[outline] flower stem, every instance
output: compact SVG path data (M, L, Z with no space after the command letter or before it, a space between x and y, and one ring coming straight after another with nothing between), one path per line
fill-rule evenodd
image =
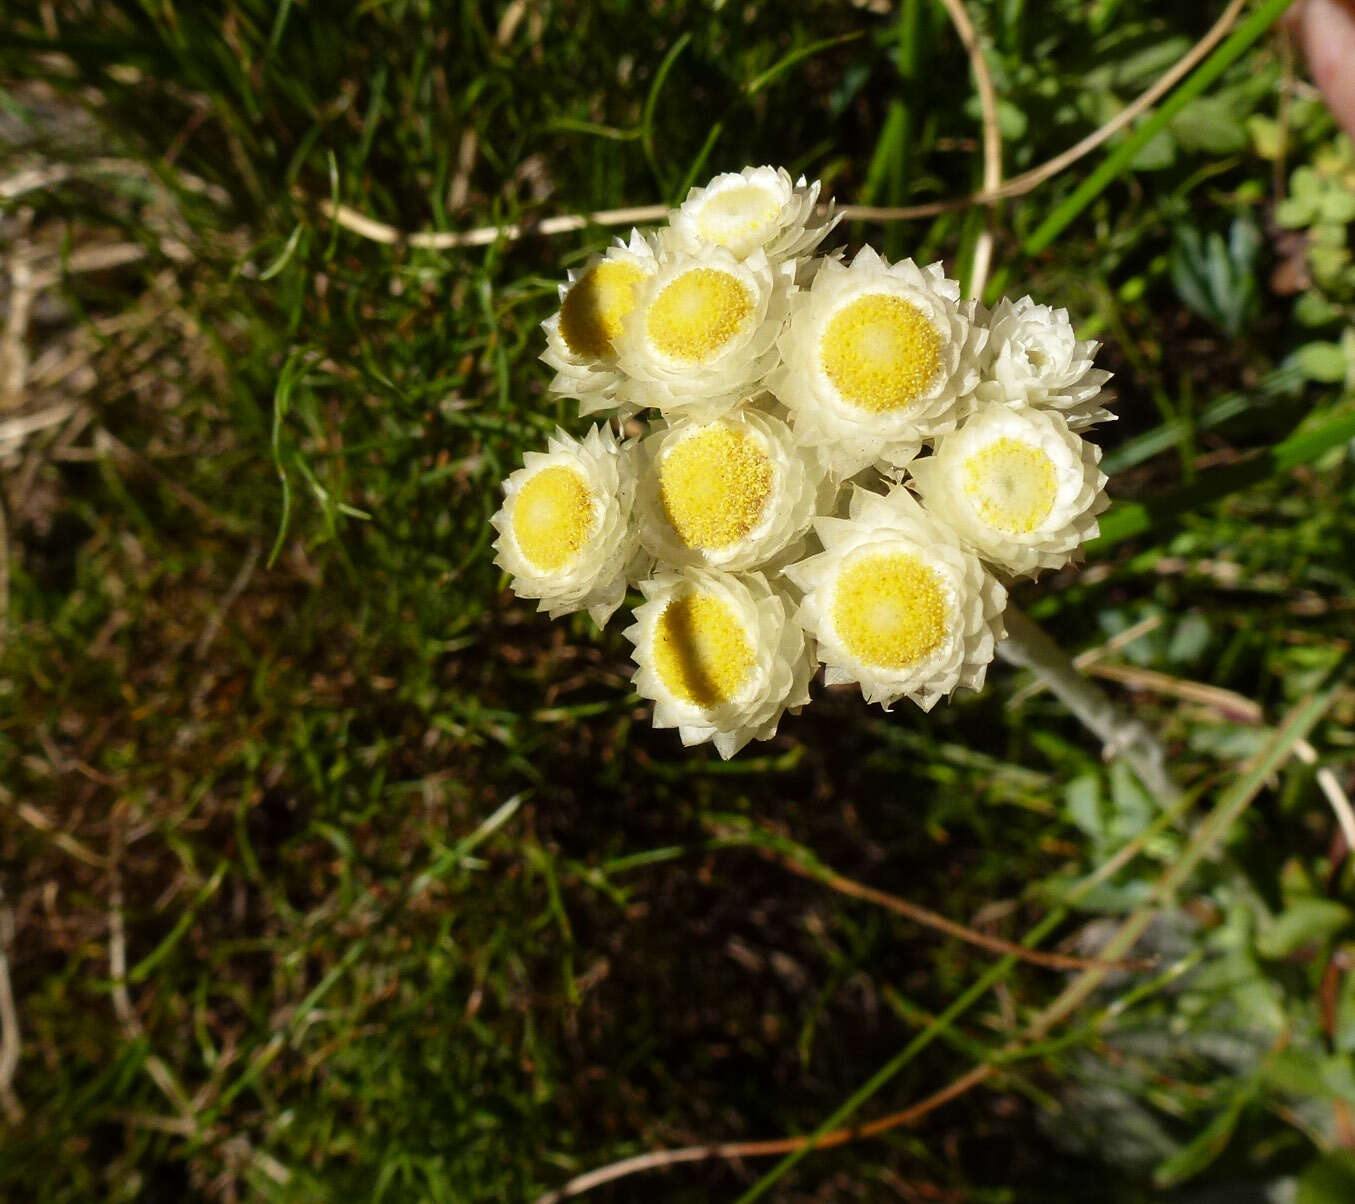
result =
M1030 669L1051 692L1102 742L1106 758L1122 757L1163 808L1171 805L1180 798L1180 791L1168 772L1166 752L1154 733L1142 722L1124 713L1097 684L1081 673L1049 635L1016 606L1009 603L1004 616L1008 635L997 650L1009 664Z

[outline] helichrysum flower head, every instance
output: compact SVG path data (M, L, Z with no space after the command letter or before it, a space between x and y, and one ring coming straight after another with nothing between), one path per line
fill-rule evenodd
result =
M601 627L624 599L628 569L634 569L638 545L633 509L635 486L635 446L621 445L609 427L594 427L584 439L577 440L560 431L549 439L546 453L527 452L523 467L509 476L504 485L505 501L491 521L497 531L495 563L512 575L512 589L521 597L540 599L540 609L556 617L585 608Z
M889 706L906 696L926 711L958 687L981 688L997 642L1005 634L1001 618L1007 592L945 526L931 518L903 486L896 486L887 496L854 489L847 519L822 518L815 524L825 551L785 570L804 593L798 619L817 638L819 659L825 664L827 684L858 682L867 701Z
M811 254L841 218L830 209L816 219L814 212L821 186L818 181L808 184L803 176L795 182L784 168L764 166L716 176L704 187L692 189L681 206L669 215L672 244L695 254L707 246L721 247L740 260L761 249L771 263L791 260Z
M622 394L635 407L655 406L667 414L715 415L727 411L758 390L777 358L776 339L784 322L792 280L789 265L772 265L759 249L740 261L722 248L704 248L696 254L673 252L662 255L658 270L638 287L635 303L614 343L620 368L631 378Z
M793 298L791 317L780 340L783 363L770 386L789 411L797 434L803 441L827 448L835 471L847 476L873 463L897 468L912 459L923 441L954 428L979 381L979 358L986 336L982 327L973 325L960 301L960 285L945 277L939 263L921 269L910 259L891 265L867 246L847 266L832 258L824 260L810 287Z
M989 340L983 381L977 393L983 404L1025 405L1062 412L1074 432L1114 417L1104 406L1101 392L1111 373L1094 367L1093 362L1099 344L1091 340L1077 340L1067 310L1038 305L1028 295L1015 302L1003 298L988 317Z
M813 670L801 628L788 617L786 601L757 572L741 576L701 569L689 569L681 573L662 573L639 585L647 601L634 611L635 622L624 634L633 644L637 669L633 683L640 694L654 702L654 725L677 728L684 746L711 740L723 758L728 758L753 739L771 739L782 714L809 701L808 682Z
M550 388L557 394L577 398L584 415L617 405L617 392L622 378L617 368L613 343L636 300L637 286L658 268L653 243L635 230L627 243L618 241L603 254L592 256L582 269L569 272L569 283L560 287L561 308L542 324L548 343L542 360L557 371Z
M824 464L815 449L798 446L789 428L780 419L747 407L718 419L682 419L659 429L644 440L637 496L641 543L662 563L739 570L754 568L798 554L799 544L814 518L824 480Z
M909 466L927 511L942 518L962 541L990 564L1013 576L1035 576L1042 570L1062 567L1073 559L1083 543L1099 534L1097 516L1110 504L1103 490L1107 479L1099 469L1100 449L1075 435L1057 412L995 406L981 408L954 432L937 441L934 454Z

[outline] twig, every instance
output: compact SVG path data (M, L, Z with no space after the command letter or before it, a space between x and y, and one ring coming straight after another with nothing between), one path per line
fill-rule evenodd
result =
M469 184L478 153L478 132L469 124L463 132L457 154L457 168L448 188L446 209L456 211L463 207L469 195ZM500 48L505 47L511 40L527 9L527 0L512 0L501 16L496 30L495 41Z
M1167 769L1166 751L1145 724L1121 712L1100 687L1079 672L1061 648L1016 606L1009 604L1004 615L1008 636L998 647L999 654L1010 664L1031 669L1088 729L1102 740L1107 759L1123 757L1161 806L1167 807L1181 796Z
M539 1197L534 1204L554 1204L603 1184L631 1174L681 1163L717 1158L745 1158L782 1155L798 1152L813 1142L814 1149L829 1148L915 1122L930 1112L992 1077L1001 1069L991 1062L973 1069L918 1103L866 1124L849 1126L818 1135L817 1139L801 1136L755 1141L720 1143L663 1151L655 1151L603 1167L569 1181L562 1188ZM1085 879L1081 888L1088 890L1107 880L1142 850L1155 831L1155 825L1150 825L1130 840ZM1098 971L1090 969L1083 972L1083 977ZM1176 808L1183 811L1185 804L1183 800Z
M126 1036L134 1042L145 1038L145 1031L131 1004L127 987L126 940L123 911L124 904L120 865L121 830L115 837L115 846L110 856L111 878L109 921L109 958L114 1010ZM150 1053L145 1062L148 1074L195 1133L198 1128L198 1123L186 1096L169 1067L158 1055Z
M798 1136L773 1139L731 1142L654 1151L617 1162L571 1179L560 1188L538 1197L534 1204L554 1204L629 1175L685 1163L716 1159L728 1160L783 1155L801 1149L808 1139ZM992 1069L986 1064L953 1081L941 1090L901 1111L861 1124L822 1135L815 1144L815 1149L827 1149L877 1135L888 1130L913 1124L932 1111L967 1091L988 1076Z
M1098 148L1157 102L1202 61L1226 35L1245 5L1245 0L1232 0L1209 31L1168 71L1136 99L1091 134L1044 163L1014 177L992 191L987 188L963 197L900 207L848 205L841 207L846 220L889 222L929 217L981 204L986 205L1025 194ZM560 216L534 223L514 223L504 226L485 226L466 231L403 232L344 205L335 205L324 199L317 202L321 212L340 226L364 238L390 245L404 245L421 249L441 250L490 245L501 239L511 242L532 232L547 237L593 226L643 224L662 220L668 211L662 204Z
M13 912L7 903L0 902L0 1029L4 1030L0 1042L0 1103L11 1127L23 1122L24 1110L13 1088L13 1082L22 1049L22 1041L17 1012L10 979L8 957L14 943L15 929Z
M931 928L983 949L1047 968L1059 970L1083 970L1094 966L1109 970L1136 971L1150 968L1156 963L1151 959L1109 962L1035 950L1019 944L984 934L910 901L855 881L820 865L812 865L788 855L760 849L765 855L798 875L820 883L842 894L875 904L923 926Z
M980 101L983 133L983 192L996 194L1002 183L1002 141L998 120L996 91L974 27L961 0L942 0L969 58ZM986 283L991 265L994 240L992 212L975 244L966 294L972 298L980 298Z
M1228 689L1172 677L1161 673L1132 666L1098 665L1091 670L1096 675L1155 692L1176 697L1211 708L1230 720L1258 727L1264 722L1264 711L1255 701ZM1325 766L1316 768L1315 781L1330 805L1349 851L1355 852L1355 811L1346 792L1330 768ZM1293 755L1310 767L1318 766L1319 755L1309 741L1302 739L1294 744Z
M204 627L194 649L194 655L197 660L203 660L218 635L223 620L248 585L255 571L261 551L261 543L253 541L245 559L218 606Z
M1085 671L1104 657L1126 646L1160 626L1164 620L1161 614L1149 615L1116 634L1103 643L1087 649L1072 658L1074 668ZM1036 677L1028 684L1015 691L1008 702L1009 707L1015 708L1041 692L1045 687L1045 683Z

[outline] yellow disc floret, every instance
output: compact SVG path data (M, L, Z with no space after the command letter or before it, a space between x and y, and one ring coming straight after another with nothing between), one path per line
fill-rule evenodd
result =
M539 570L549 572L560 570L570 563L587 542L593 523L593 501L591 491L580 473L572 467L556 464L542 469L531 476L517 493L512 510L512 528L519 548L526 559Z
M754 310L754 299L748 287L732 273L712 268L695 268L679 275L661 290L649 309L646 325L649 340L660 353L672 359L693 363L703 363L710 359L732 338L742 330Z
M1058 483L1055 468L1049 456L1041 448L1005 436L993 441L963 461L962 486L967 498L985 524L1007 534L1027 534L1036 529L1048 515L1056 498Z
M905 409L926 391L942 367L940 337L930 321L915 305L893 295L871 294L847 304L830 319L820 341L820 358L827 376L846 401L875 414Z
M870 666L901 671L926 657L938 648L947 635L947 603L945 590L936 573L910 552L868 554L848 564L838 577L831 608L834 627L850 654Z
M663 458L659 468L659 491L663 510L677 535L689 549L721 550L741 540L758 524L772 490L774 470L768 454L755 438L723 423L712 423L678 442Z
M710 593L689 593L670 602L654 626L654 668L667 690L682 700L707 709L734 699L743 686L754 666L754 655L746 631L727 602Z
M575 355L598 358L610 353L613 340L620 331L624 319L633 307L635 286L643 277L643 272L635 264L622 260L604 260L585 273L567 292L561 310L559 330L569 348Z
M773 219L781 209L778 200L764 189L751 185L725 188L711 196L701 208L697 223L701 238L718 245L727 246L740 240Z

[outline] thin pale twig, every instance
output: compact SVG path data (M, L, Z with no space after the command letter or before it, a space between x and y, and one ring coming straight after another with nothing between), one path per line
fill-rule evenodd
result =
M941 0L969 57L980 102L983 134L983 192L996 194L1002 183L1002 142L997 110L996 90L974 27L962 0ZM980 298L986 284L991 265L994 242L993 215L990 211L986 225L975 244L967 287L967 296Z
M0 901L0 1031L0 1103L10 1124L17 1125L23 1120L24 1110L13 1088L13 1082L22 1049L22 1039L9 971L9 954L13 947L15 932L13 910L5 903Z
M1232 0L1209 31L1163 76L1094 132L1044 163L1014 177L994 190L984 189L966 196L909 206L895 207L849 205L841 207L847 220L886 222L919 219L1024 195L1087 155L1137 119L1197 66L1226 35L1245 5L1245 0ZM336 206L324 199L317 202L321 212L340 226L366 239L386 244L438 250L490 245L502 239L512 241L531 233L547 236L598 226L641 224L662 220L668 211L665 205L652 205L559 216L536 223L522 222L499 226L485 226L466 231L441 231L406 233L341 204Z

